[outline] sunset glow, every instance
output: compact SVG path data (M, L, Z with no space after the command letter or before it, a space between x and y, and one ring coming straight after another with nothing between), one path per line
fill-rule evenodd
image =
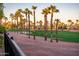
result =
M56 9L59 9L59 12L58 13L54 13L54 19L61 19L59 20L65 23L67 23L67 20L70 19L74 22L77 20L75 19L79 19L79 7L78 9L79 5L79 4L71 3L72 4L66 3L56 3L52 5L54 5L58 8ZM48 7L52 4L51 3L17 3L19 4L15 3L12 4L8 3L9 4L5 3L4 5L5 7L4 11L5 15L9 18L10 13L16 13L14 12L18 9L23 9L28 8L32 11L31 5L32 6L33 5L37 6L36 15L36 21L42 20L43 22L43 15L41 13L43 8ZM48 15L48 22L50 19L50 15ZM31 19L33 22L33 18L31 15Z

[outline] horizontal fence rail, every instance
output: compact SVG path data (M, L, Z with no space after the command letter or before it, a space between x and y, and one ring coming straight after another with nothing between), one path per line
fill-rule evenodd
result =
M10 34L8 33L4 33L4 44L5 52L5 56L25 56L25 55L18 45L16 43L13 38L12 36L11 39L8 35Z

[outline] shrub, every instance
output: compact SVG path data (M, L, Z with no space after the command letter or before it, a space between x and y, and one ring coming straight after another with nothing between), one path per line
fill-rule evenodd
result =
M1 24L0 27L0 33L4 33L5 29Z

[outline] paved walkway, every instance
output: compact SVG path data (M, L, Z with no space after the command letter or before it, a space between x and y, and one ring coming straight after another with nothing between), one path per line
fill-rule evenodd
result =
M30 40L27 35L22 34L18 33L19 34L11 32L10 33L9 35L14 37L14 39L16 42L20 47L26 55L31 56L79 56L79 43L75 43L65 42L61 42L61 41L57 43L55 41L51 43L49 40L51 39L48 39L48 41L44 41L44 38L40 37L36 37L36 40L34 40L32 36L31 36Z
M4 52L4 48L2 47L0 47L0 56L4 56L5 55Z

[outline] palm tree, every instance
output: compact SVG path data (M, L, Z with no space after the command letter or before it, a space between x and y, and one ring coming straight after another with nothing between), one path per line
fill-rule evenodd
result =
M4 7L3 3L0 3L0 26L1 24L2 19L4 16L4 12L3 11Z
M32 15L32 13L28 8L28 15L29 27L29 39L30 37L30 15Z
M22 25L24 24L22 24L23 18L22 20L23 15L21 13L23 12L22 9L18 9L19 13L20 22L21 26L20 27L22 31L23 27Z
M55 19L56 23L56 42L58 42L57 36L58 32L58 27L59 19Z
M47 39L47 15L51 12L46 8L42 10L42 14L44 14L44 24L45 36L45 42Z
M27 21L27 20L28 8L26 8L25 11L26 19L26 23Z
M18 22L18 18L20 18L20 23L22 21L22 17L21 12L23 10L19 9L15 12L15 18L17 21L17 29L18 31L18 26L19 26ZM22 27L22 24L21 25Z
M33 11L34 23L34 33L35 31L35 22L36 20L35 15L35 11L37 7L38 6L32 6ZM34 41L35 39L35 33L34 35Z
M53 21L53 13L55 12L59 12L59 10L55 8L57 7L52 5L51 6L47 8L50 10L51 18L50 24L51 28L51 43L52 41L52 33Z
M25 21L26 19L25 23L27 23L27 19L28 15L27 17L28 12L28 8L25 8L24 12L22 13L24 13L26 17ZM28 28L26 27L25 27L26 29Z

